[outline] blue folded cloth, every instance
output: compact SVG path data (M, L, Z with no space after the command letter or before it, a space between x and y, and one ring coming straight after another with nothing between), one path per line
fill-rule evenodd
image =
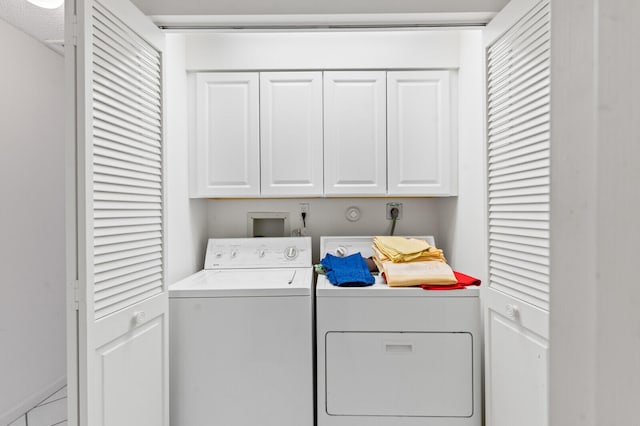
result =
M372 285L375 281L369 270L367 263L360 253L356 253L345 257L339 257L328 254L320 261L326 271L326 276L333 285L340 286L365 286Z

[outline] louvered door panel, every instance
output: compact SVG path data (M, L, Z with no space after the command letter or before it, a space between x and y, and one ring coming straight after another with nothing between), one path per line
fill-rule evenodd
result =
M164 146L164 34L128 0L76 0L65 10L66 22L72 23L65 45L67 81L74 96L68 96L69 129L68 164L70 171L67 180L67 268L70 298L67 335L69 340L68 368L69 425L109 425L169 426L168 349L168 296L165 281L164 231L165 227Z
M485 29L487 105L487 149L489 284L482 294L485 320L485 397L486 423L495 426L544 426L548 424L549 279L550 265L550 130L550 21L549 0L520 0L509 2Z
M489 212L489 259L490 287L545 310L549 309L549 268L550 136L550 49L549 2L541 2L487 50L488 182Z
M93 164L94 304L95 318L98 319L135 304L162 292L163 288L162 157L162 107L161 58L157 51L134 33L100 4L96 3L93 10L93 133Z

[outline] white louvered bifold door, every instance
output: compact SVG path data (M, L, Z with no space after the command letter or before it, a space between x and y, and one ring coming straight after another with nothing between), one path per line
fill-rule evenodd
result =
M543 3L527 15L522 24L508 32L487 50L487 66L488 94L487 105L488 127L488 170L490 286L547 311L549 306L549 237L550 167L550 53L549 4Z
M487 166L489 281L483 292L485 328L486 423L493 426L543 426L547 424L548 342L550 209L550 15L549 0L513 0L492 21L485 32L487 101Z
M96 4L94 18L93 80L94 84L93 119L94 244L95 303L94 307L96 320L140 301L162 292L162 163L161 66L159 53L149 46L120 24L103 8Z
M89 425L142 425L155 426L168 424L168 395L167 294L164 279L165 262L164 227L164 175L163 56L164 36L151 22L126 0L78 1L68 14L77 9L77 45L71 53L75 60L74 79L76 83L75 127L76 139L74 146L76 163L75 187L77 259L77 373L70 372L70 398L76 400L78 411L70 414L70 424Z

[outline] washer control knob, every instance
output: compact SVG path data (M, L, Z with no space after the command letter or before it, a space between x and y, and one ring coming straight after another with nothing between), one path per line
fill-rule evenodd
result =
M215 255L216 258L218 259L222 258L223 254L222 252L217 252Z
M285 258L288 260L292 260L296 258L298 254L298 251L296 247L294 246L290 246L285 249Z
M238 253L238 251L234 249L234 250L231 251L231 257L232 259L237 257Z
M264 249L260 249L258 252L258 256L259 258L263 258L265 255L265 251Z
M348 250L346 247L342 246L341 246L336 249L336 256L340 257L344 257L348 254Z

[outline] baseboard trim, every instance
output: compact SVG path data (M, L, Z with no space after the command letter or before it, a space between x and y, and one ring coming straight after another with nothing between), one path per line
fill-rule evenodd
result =
M53 394L66 385L66 375L54 381L54 382L35 393L4 413L0 414L0 425L4 426L9 425L30 410L34 408Z

